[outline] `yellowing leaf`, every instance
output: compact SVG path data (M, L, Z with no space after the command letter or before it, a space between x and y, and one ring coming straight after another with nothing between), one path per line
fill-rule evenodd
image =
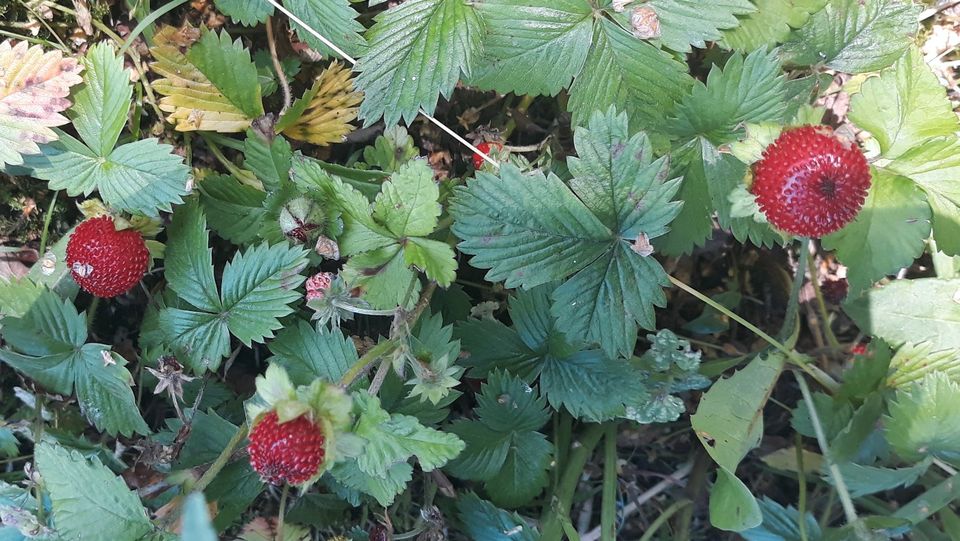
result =
M165 120L175 125L176 131L191 131L242 132L248 128L252 120L236 106L193 64L189 62L178 46L180 29L168 26L161 29L154 38L155 46L150 49L156 61L149 66L152 70L163 78L153 81L152 86L156 91L164 96L160 101L159 108L170 115Z
M40 46L28 47L27 43L7 40L0 44L0 167L5 164L18 165L23 163L22 154L40 154L38 143L46 143L58 139L57 134L50 128L68 123L68 119L60 113L70 106L69 95L70 87L81 82L80 72L82 68L75 58L63 58L61 51L44 52Z
M340 141L355 128L349 123L356 119L359 105L362 100L362 93L355 91L350 70L339 63L333 63L317 77L312 88L298 101L291 108L278 124L277 129L291 138L319 145L327 145Z

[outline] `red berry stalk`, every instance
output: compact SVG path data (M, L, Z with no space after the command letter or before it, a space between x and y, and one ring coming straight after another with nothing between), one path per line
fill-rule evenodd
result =
M820 237L837 231L854 219L862 207L871 183L870 171L866 159L856 145L842 143L828 127L803 126L786 130L763 153L762 159L753 166L754 179L751 190L756 196L758 205L770 223L778 229L797 236Z

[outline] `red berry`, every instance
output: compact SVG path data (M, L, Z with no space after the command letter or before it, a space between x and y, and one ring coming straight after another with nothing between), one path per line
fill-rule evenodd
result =
M829 128L808 126L785 130L775 142L764 150L762 158L754 167L754 179L752 191L757 197L757 203L769 222L777 228L796 236L819 237L837 231L854 219L862 206L871 183L869 168L861 151L854 145L845 144L835 137Z
M134 230L116 230L113 219L108 216L100 216L86 220L76 227L68 242L66 252L66 261L74 279L83 289L96 296L107 298L117 296L130 290L146 273L150 256L143 238L139 232Z
M294 485L303 484L315 476L323 464L325 456L325 439L322 428L304 415L284 423L279 423L277 413L273 410L259 420L250 432L248 449L251 465L265 482L276 485L287 483Z
M867 345L863 343L854 345L851 349L851 353L855 355L860 356L866 355L867 351Z
M493 149L499 150L504 147L501 143L482 142L477 145L478 149L484 153L489 155ZM474 169L480 169L485 162L484 158L478 153L474 153L472 157L472 162Z

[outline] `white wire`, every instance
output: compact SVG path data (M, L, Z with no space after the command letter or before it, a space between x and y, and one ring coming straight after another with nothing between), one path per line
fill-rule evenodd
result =
M355 66L358 61L344 51L298 17L285 8L276 0L266 0L266 2L272 5L291 20L299 25L351 64ZM482 159L499 170L500 164L486 153L482 151L457 133L452 129L444 124L428 113L421 107L419 113L445 132L476 154L482 157Z

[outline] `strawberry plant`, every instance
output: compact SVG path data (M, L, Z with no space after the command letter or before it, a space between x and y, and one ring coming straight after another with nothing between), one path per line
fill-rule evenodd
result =
M14 0L0 6L0 386L0 538L145 540L703 540L726 539L802 541L960 538L960 124L957 114L957 2L893 0L193 0Z

